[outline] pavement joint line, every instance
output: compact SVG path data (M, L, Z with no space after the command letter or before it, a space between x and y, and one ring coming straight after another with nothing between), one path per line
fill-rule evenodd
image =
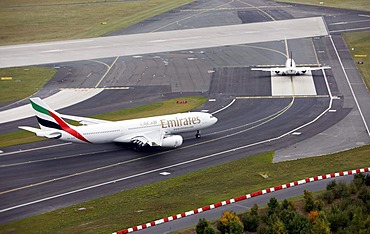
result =
M125 234L140 230L159 225L160 224L168 222L185 217L186 217L217 208L236 202L268 194L277 191L284 189L290 188L322 180L345 176L358 174L359 173L370 172L370 167L367 167L359 169L351 170L328 174L325 174L318 176L311 177L296 181L273 187L268 188L234 198L213 204L175 215L164 218L144 224L139 225L115 232L112 234Z
M293 6L259 6L257 7L233 7L227 8L229 7L217 8L211 8L193 9L189 9L181 10L179 11L186 12L195 12L212 11L216 11L233 10L255 10L256 8L267 9L284 8L290 8Z
M296 98L328 98L331 96L327 95L282 95L278 95L274 96L239 96L235 97L236 100L241 99L256 99L273 98L271 99L278 98L292 98L294 96Z

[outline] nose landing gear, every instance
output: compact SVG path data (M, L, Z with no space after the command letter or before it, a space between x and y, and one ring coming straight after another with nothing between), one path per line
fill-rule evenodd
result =
M195 136L197 138L201 138L200 130L197 130L197 132Z

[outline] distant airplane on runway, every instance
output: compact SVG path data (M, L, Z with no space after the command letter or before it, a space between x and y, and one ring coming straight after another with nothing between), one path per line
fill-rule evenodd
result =
M251 68L251 70L257 70L262 71L275 72L276 74L285 75L300 75L306 73L307 71L320 70L324 69L328 69L332 68L327 66L321 67L297 67L295 62L292 57L292 53L290 57L286 60L285 67L262 68Z
M72 142L97 144L102 143L133 143L135 150L139 150L141 147L148 146L166 147L175 148L181 146L183 142L182 136L176 134L185 132L196 131L196 137L200 138L200 130L209 127L216 123L218 119L210 114L201 112L191 112L160 116L120 121L108 121L76 116L64 115L60 114L53 110L44 102L39 98L31 98L30 101L41 129L25 126L19 126L20 129L26 130L34 133L38 136L53 139L59 139ZM78 121L83 126L74 126L67 123L63 118Z

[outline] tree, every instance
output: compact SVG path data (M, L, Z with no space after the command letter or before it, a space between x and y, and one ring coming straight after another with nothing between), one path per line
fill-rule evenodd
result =
M312 192L308 191L309 190L304 190L304 197L305 203L304 207L307 212L313 211L314 210L318 210L318 211L322 210L323 206L323 203L320 201L315 201L314 197L313 196Z
M256 204L254 204L250 211L250 214L253 215L257 215L258 217L258 205Z
M211 226L207 226L206 228L205 226L204 233L205 234L216 234L216 233L215 229Z
M244 230L243 224L239 221L234 220L230 222L230 230L229 234L243 234L243 230Z
M244 228L238 216L233 212L225 211L220 219L218 220L217 225L217 229L223 234L232 234L230 233L236 234L239 229L239 226L241 226L242 234Z
M361 173L357 173L359 174L355 174L354 177L353 182L355 185L358 191L365 183L365 174Z
M370 174L366 174L365 179L365 184L366 186L370 186Z
M241 215L241 220L243 224L244 228L245 231L254 232L256 232L259 225L260 219L260 217L259 216L254 214L255 213L249 212L251 213L248 213Z
M285 226L283 222L278 218L271 218L271 220L268 225L267 230L267 234L288 234L288 231L287 231Z
M308 191L309 190L304 190L304 197L305 203L304 207L307 212L310 212L316 210L315 207L315 203L312 192Z
M208 234L212 233L211 230L213 230L213 234L215 232L209 221L203 218L201 218L200 220L199 218L198 224L196 226L196 233L199 234L204 234L208 233Z
M334 195L335 199L344 198L346 198L350 196L352 192L351 186L344 182L345 181L341 181L339 182L338 182L336 187L334 189Z
M305 216L296 211L294 211L293 216L290 220L287 221L285 225L287 230L289 234L305 234L310 232L310 224L308 218Z
M329 212L328 213L327 218L330 223L330 227L333 232L337 232L339 230L344 228L348 226L349 220L348 213L344 212L343 211L339 209L338 205L334 204L331 207Z
M270 216L276 212L277 212L280 206L279 202L278 201L275 197L272 197L267 205L268 205L268 216Z
M332 190L337 186L336 180L332 180L334 181L330 181L327 185L326 189L327 191Z
M322 210L321 212L315 211L311 211L309 214L309 218L311 225L311 233L314 234L330 234L330 224L327 219L325 214Z

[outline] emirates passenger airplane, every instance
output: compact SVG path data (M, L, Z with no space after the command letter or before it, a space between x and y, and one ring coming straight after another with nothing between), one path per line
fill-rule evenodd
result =
M175 114L136 119L119 121L110 121L74 116L60 114L53 110L44 102L39 98L31 98L30 101L41 129L25 126L19 126L20 129L26 130L34 133L38 136L53 139L59 139L72 142L97 144L102 143L134 143L134 150L138 150L142 147L147 146L165 147L174 148L181 146L183 142L183 137L177 134L185 132L196 131L196 137L200 138L200 130L211 126L217 122L217 118L208 113L198 112L192 112ZM81 126L73 126L64 121L63 118L73 120L80 122Z

